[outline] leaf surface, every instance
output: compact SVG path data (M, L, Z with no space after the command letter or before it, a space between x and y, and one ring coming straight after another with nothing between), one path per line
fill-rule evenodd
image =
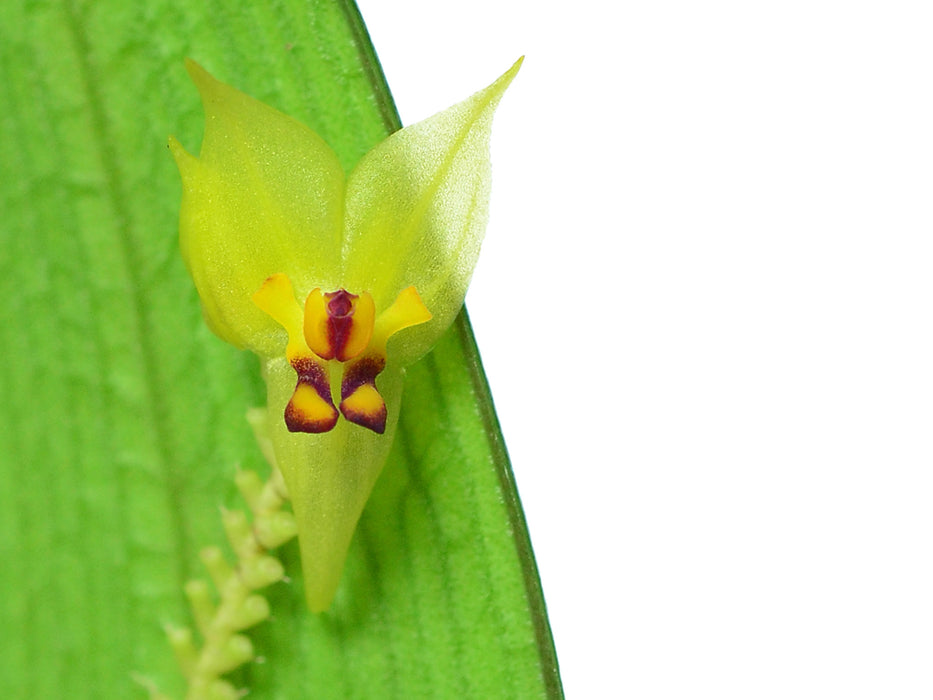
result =
M223 539L218 506L241 507L231 479L237 465L265 472L262 459L243 414L265 400L256 359L221 342L206 329L178 249L177 217L181 183L164 143L171 132L183 143L200 142L202 109L184 71L183 58L190 55L219 77L309 125L333 147L345 172L399 123L355 6L341 2L287 0L277 3L66 1L11 0L0 7L0 244L0 392L0 558L0 696L12 698L144 698L132 674L147 676L178 697L182 686L161 625L189 622L182 589L184 581L203 574L196 551ZM560 697L559 677L527 533L468 323L463 315L432 352L409 370L396 445L361 520L334 608L314 616L305 609L295 544L282 552L293 581L269 589L275 618L255 629L254 641L266 664L251 665L234 678L260 698Z

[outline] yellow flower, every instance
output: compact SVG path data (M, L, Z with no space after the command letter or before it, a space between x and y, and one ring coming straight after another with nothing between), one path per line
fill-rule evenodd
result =
M333 151L317 134L295 120L216 80L191 60L186 65L202 97L207 121L199 158L191 155L172 137L169 144L184 182L179 231L182 253L197 288L207 323L220 338L259 355L268 391L268 407L259 427L289 488L298 525L308 604L313 611L326 610L334 596L355 525L387 456L398 417L405 366L424 354L450 325L460 309L484 234L489 190L488 141L494 109L519 68L521 60L489 87L447 110L391 135L361 159L346 177Z

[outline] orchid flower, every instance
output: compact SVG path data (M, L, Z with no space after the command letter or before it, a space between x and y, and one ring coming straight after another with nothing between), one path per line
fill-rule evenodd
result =
M288 486L297 522L307 602L312 611L326 611L335 595L354 529L388 454L399 415L405 367L426 353L453 321L460 308L479 253L487 216L490 175L488 145L494 109L520 66L521 60L490 86L444 112L392 134L361 159L346 177L335 153L317 134L297 121L219 81L194 62L186 64L205 106L206 126L199 158L190 154L172 137L169 144L183 181L180 227L181 250L198 292L207 324L221 339L258 355L267 387L268 406L253 423Z

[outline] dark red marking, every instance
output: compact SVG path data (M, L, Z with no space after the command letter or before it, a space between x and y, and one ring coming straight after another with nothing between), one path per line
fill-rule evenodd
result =
M324 368L317 362L309 358L297 358L291 363L298 375L296 390L303 384L312 387L316 392L333 410L332 416L323 420L312 420L295 408L290 400L286 407L284 415L286 426L290 432L321 433L329 431L335 426L339 416L333 402L331 394L329 380Z
M341 400L340 409L346 419L356 424L370 429L379 434L384 434L387 420L387 412L384 402L380 410L373 414L349 410L346 406L346 399L363 385L371 385L374 389L376 377L385 367L385 360L380 357L364 357L348 366L345 371L341 387Z
M344 351L353 327L354 302L359 297L342 289L324 295L327 300L327 311L328 315L327 328L328 339L333 353L331 359L335 358L339 361L345 361Z

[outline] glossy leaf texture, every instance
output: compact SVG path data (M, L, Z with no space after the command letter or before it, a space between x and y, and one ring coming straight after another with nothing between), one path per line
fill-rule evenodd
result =
M0 310L0 421L0 688L0 696L12 698L145 698L133 675L147 676L178 697L181 681L161 628L165 622L188 622L182 584L202 572L197 549L223 540L218 506L240 506L231 478L237 465L264 471L263 461L243 414L265 399L256 359L221 342L206 329L177 245L177 213L180 185L164 139L172 132L184 143L198 143L203 116L182 64L186 56L314 129L335 150L344 173L399 124L356 8L343 2L221 3L11 0L0 7ZM293 582L269 589L275 618L257 628L253 639L267 663L250 666L233 679L261 698L560 697L561 691L547 621L521 511L468 324L463 315L431 353L409 369L395 446L360 522L334 608L316 617L305 610L295 544L282 550ZM464 94L496 77L480 75Z

